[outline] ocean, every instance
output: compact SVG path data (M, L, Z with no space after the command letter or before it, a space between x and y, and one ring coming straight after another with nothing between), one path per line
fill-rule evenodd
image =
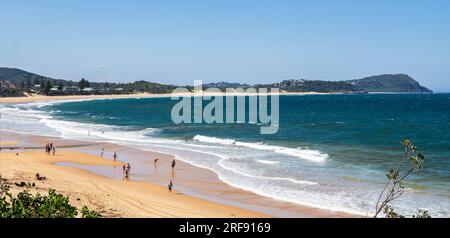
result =
M394 204L398 211L407 215L413 215L418 208L429 210L433 217L450 217L450 94L369 94L365 95L322 95L280 96L280 128L278 133L273 135L261 135L259 122L240 124L193 124L175 125L171 119L171 109L176 102L166 98L140 98L66 101L0 105L0 129L18 132L90 141L110 142L158 152L174 154L178 159L215 172L221 180L232 186L283 201L330 210L347 212L365 216L373 213L376 200L386 181L386 173L403 154L402 139L409 138L427 158L424 167L407 180L405 194Z

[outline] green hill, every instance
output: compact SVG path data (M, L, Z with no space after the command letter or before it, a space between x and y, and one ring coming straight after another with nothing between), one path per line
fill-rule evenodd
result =
M19 85L22 83L26 83L31 82L31 84L39 84L41 80L45 81L49 80L57 83L60 82L67 82L66 80L56 79L51 78L28 72L20 69L0 67L0 80L4 80L8 81L17 85Z
M286 80L279 83L262 85L251 85L236 83L228 83L224 82L207 84L203 85L204 89L213 87L222 89L242 87L244 88L253 87L257 87L279 88L284 91L291 92L312 92L335 93L356 93L379 92L406 93L429 93L433 92L409 76L404 74L384 74L355 80L341 81L331 81L309 80L302 79L298 80ZM0 85L2 89L2 95L21 95L20 91L24 92L26 91L30 92L34 85L38 84L45 85L47 89L44 93L50 95L60 95L73 94L73 92L66 92L62 90L58 90L49 92L49 87L57 86L61 88L68 86L80 86L80 89L87 87L93 88L87 92L79 90L77 94L89 93L90 94L126 94L139 92L156 93L169 93L177 87L174 85L168 85L142 81L138 81L131 83L106 83L90 82L82 86L77 82L60 79L56 79L32 73L19 69L0 67L0 81L4 81L2 85L14 85L15 89L8 88ZM190 85L189 89L193 89Z
M390 92L413 93L419 92L422 93L431 93L431 90L421 85L415 80L409 76L404 74L384 74L386 75L381 75L369 77L361 79L347 81L357 88L356 89L363 91L372 92Z

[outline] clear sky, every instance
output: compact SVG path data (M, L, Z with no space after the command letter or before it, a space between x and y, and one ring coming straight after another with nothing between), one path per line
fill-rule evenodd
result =
M314 0L309 1L293 0L217 0L211 1L181 0L141 1L135 0L123 1L41 0L29 1L22 0L8 1L0 0L0 66L15 67L52 77L77 80L83 77L92 81L114 81L123 82L142 80L176 84L192 84L196 78L209 82L269 83L294 78L333 80L353 79L384 73L407 73L435 91L450 91L450 0L427 1L423 0L338 0Z

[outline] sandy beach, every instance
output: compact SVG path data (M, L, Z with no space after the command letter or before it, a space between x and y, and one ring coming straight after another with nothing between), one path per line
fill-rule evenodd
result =
M43 101L66 100L73 100L94 99L125 98L148 97L167 97L170 95L160 94L128 94L126 95L84 95L62 96L53 96L35 95L31 95L23 97L0 97L0 103L25 103Z
M237 217L353 217L354 215L302 206L260 196L256 194L232 187L224 183L212 171L191 165L177 160L176 177L170 172L170 164L174 157L170 155L136 149L108 143L88 144L83 142L64 139L2 132L2 142L6 137L18 142L14 144L0 146L0 173L12 183L21 182L36 182L37 186L35 192L45 193L48 188L53 188L71 198L75 205L88 205L100 211L107 217ZM188 213L176 213L166 216L142 209L136 204L144 204L150 207L154 207L154 199L168 207L175 206L173 210L180 210L178 206L192 208ZM121 170L122 163L131 162L133 169L130 181L124 183ZM45 155L43 147L49 141L53 142L57 148L56 156ZM175 192L170 195L165 184L172 179L175 183ZM37 172L49 179L44 182L37 182L33 178ZM112 161L112 151L120 151L119 162ZM158 169L154 168L148 158L159 158ZM149 177L137 177L137 169L142 174L148 170ZM105 149L104 158L100 158L101 149ZM217 210L203 209L210 206ZM19 187L14 189L15 193L20 191ZM15 156L19 151L19 158Z
M54 165L59 162L67 162L79 164L112 167L120 167L123 163L106 160L95 156L77 152L59 151L54 157L39 151L20 152L18 157L13 153L0 153L0 173L12 183L19 183L23 181L35 183L37 187L29 189L31 192L45 194L49 187L69 197L71 202L78 207L85 205L100 212L106 217L144 217L149 218L156 217L160 218L181 217L197 218L202 217L266 217L265 215L234 207L222 205L184 195L175 191L171 193L164 187L141 182L129 182L105 178L79 169ZM34 177L36 173L46 177L46 181L37 181ZM16 193L22 189L13 186L13 193Z
M34 95L30 95L23 97L0 97L0 103L26 103L42 101L48 101L71 100L99 99L107 99L130 98L155 98L159 97L186 96L217 96L219 95L224 97L225 93L212 93L203 91L205 92L199 93L186 93L164 94L158 94L140 93L136 94L114 95L84 95L62 96L54 96ZM280 92L275 95L320 95L331 94L329 93L305 92ZM236 92L227 94L229 96L251 96L257 94L241 93Z

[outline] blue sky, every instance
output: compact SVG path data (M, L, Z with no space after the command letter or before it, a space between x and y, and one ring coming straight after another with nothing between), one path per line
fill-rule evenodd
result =
M6 1L0 0L0 66L16 67L52 77L78 80L83 77L93 81L118 81L123 82L141 80L178 84L192 84L193 80L201 79L207 82L223 81L249 83L269 83L294 78L333 80L353 79L384 73L407 73L435 91L450 91L450 1L399 0L363 1L336 0L294 1L257 0L177 1L173 0L149 1L84 1L66 0Z

